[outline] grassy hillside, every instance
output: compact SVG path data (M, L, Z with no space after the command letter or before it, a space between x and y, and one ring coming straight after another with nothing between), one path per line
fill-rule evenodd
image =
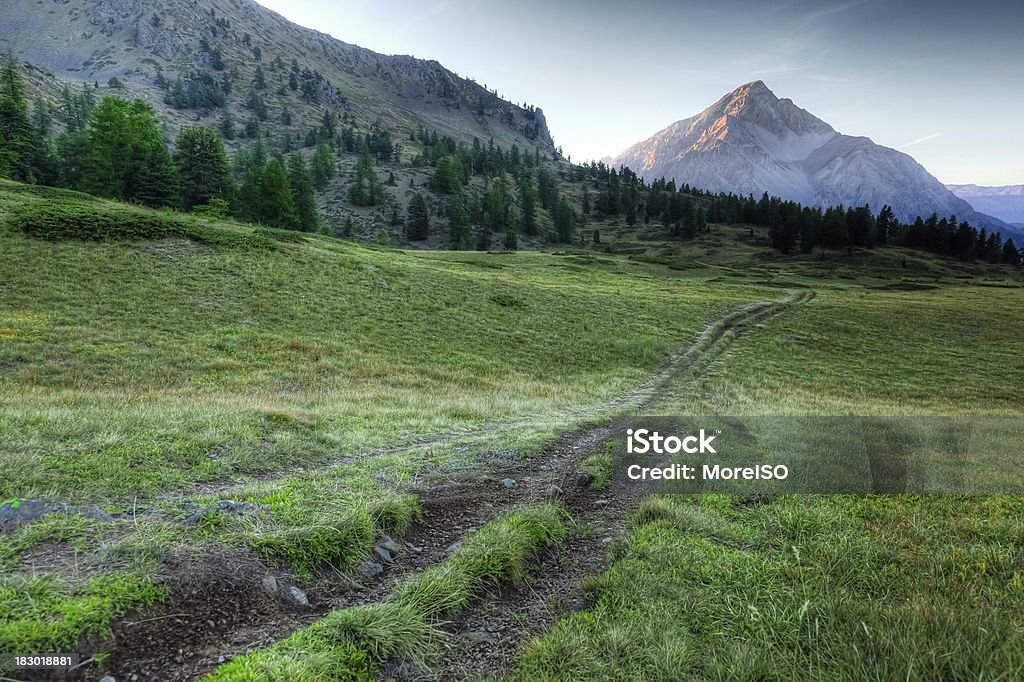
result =
M631 389L717 313L777 293L748 285L722 287L711 295L695 281L668 276L660 266L588 255L408 252L366 248L327 237L289 233L132 208L68 192L0 182L0 367L0 459L4 472L0 497L11 514L40 497L54 504L97 504L82 514L55 514L0 537L0 641L6 651L62 650L106 635L121 614L173 596L175 579L192 585L195 554L214 552L226 566L251 565L253 549L263 561L288 566L300 577L323 565L349 566L367 556L377 536L404 532L421 511L405 492L408 478L497 450L523 453L588 414L583 409ZM218 512L213 506L229 498L264 507L258 517ZM200 523L177 523L196 509L204 508ZM92 225L88 240L70 238L67 230L83 230ZM128 512L123 520L104 518L106 513Z
M257 577L254 585L216 588L241 600L270 572L333 595L383 534L399 537L430 512L409 490L429 491L432 482L489 475L494 464L529 456L564 429L632 407L628 396L680 348L703 349L701 332L722 332L698 374L669 373L643 403L648 413L1019 414L1024 372L1014 346L1023 325L1019 275L1006 268L959 264L900 249L782 258L767 251L745 226L718 225L687 244L643 240L643 227L613 226L602 243L574 251L502 253L415 252L362 246L336 239L133 208L68 192L0 182L0 457L5 515L45 501L70 508L0 535L0 645L19 652L122 647L108 635L126 613L174 604L216 570ZM643 502L606 575L589 584L590 606L526 648L517 675L552 679L623 678L789 677L810 671L856 678L868 665L903 677L1020 672L1020 507L1014 499L794 498L753 505L711 497ZM515 521L485 528L473 548L408 579L396 598L274 631L278 644L224 669L222 675L289 670L295 649L315 642L318 654L303 675L343 654L370 671L410 643L380 630L396 623L436 645L435 598L466 604L483 586L527 575L524 565L547 539ZM807 288L817 296L742 334L723 328L727 313L792 297ZM488 521L487 508L507 498L484 487L479 518ZM336 626L345 628L345 648L330 647ZM584 525L568 524L571 538L594 533Z
M54 494L66 499L123 501L190 481L215 479L240 472L273 471L454 429L526 416L540 424L575 406L603 400L633 385L717 312L765 294L753 286L724 286L708 292L689 279L660 277L653 266L577 255L412 253L364 248L330 238L270 232L236 225L190 222L201 239L116 242L44 241L5 227L0 310L2 390L7 471L0 497ZM4 184L0 196L0 219L38 203L60 201L66 194ZM217 243L223 235L260 237L262 248Z

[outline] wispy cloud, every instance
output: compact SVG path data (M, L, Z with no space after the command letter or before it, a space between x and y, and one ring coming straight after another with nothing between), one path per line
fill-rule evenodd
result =
M835 4L830 6L820 7L801 16L795 25L791 28L791 35L797 33L801 33L813 27L821 20L836 14L842 13L866 4L871 0L852 0L852 1Z
M928 141L940 137L943 133L935 133L914 140L901 146L897 147L897 149L903 149Z
M812 65L793 65L783 64L773 67L754 70L751 73L756 76L784 74L807 70Z

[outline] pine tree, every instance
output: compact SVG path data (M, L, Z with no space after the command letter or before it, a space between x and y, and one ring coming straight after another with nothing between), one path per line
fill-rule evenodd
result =
M564 198L560 198L554 215L555 233L555 238L557 242L564 243L573 243L575 235L575 213L570 204Z
M52 163L48 153L49 148L41 134L29 122L26 89L13 58L8 56L0 70L0 177L6 176L19 181L49 183L53 181Z
M371 159L368 153L363 153L357 162L353 172L353 176L349 191L349 201L356 206L372 206L379 205L383 200L384 191L378 178Z
M406 222L408 239L415 241L421 241L427 239L429 232L429 211L424 197L421 194L417 193L412 196L407 209L407 217Z
M1004 243L1001 255L1001 259L1003 263L1015 266L1021 266L1021 256L1012 239L1009 239Z
M484 225L486 229L496 231L503 231L511 225L510 215L511 209L511 200L505 175L503 172L490 186L484 194L483 205Z
M260 178L258 205L258 220L265 224L281 228L295 228L298 223L298 216L291 194L288 176L285 166L279 158L275 157L269 161Z
M240 187L233 197L232 212L239 220L250 222L259 222L260 218L259 212L260 190L263 167L253 167L248 170Z
M126 200L142 200L143 196L151 198L161 195L161 189L142 184L159 182L173 172L162 166L170 166L170 159L152 108L141 100L124 100L112 97L104 97L94 114L87 131L88 151L83 163L80 188L97 195Z
M221 138L211 129L203 127L183 127L180 132L176 141L174 158L181 182L182 209L191 211L195 206L207 204L214 198L230 200L233 188L233 182Z
M312 167L311 172L313 185L319 190L325 189L330 180L333 178L335 171L335 163L334 152L327 143L320 143L317 148L312 160Z
M133 161L135 172L128 179L128 187L126 193L131 199L152 207L165 207L174 206L179 203L179 176L170 154L162 141L151 141L145 146L139 148Z
M703 232L708 230L708 227L706 219L705 210L703 207L698 208L696 213L695 228L697 232Z
M518 233L514 226L509 226L506 232L504 243L503 245L505 250L510 251L514 251L518 250Z
M895 229L898 224L895 218L892 208L888 205L884 205L876 219L877 241L879 245L886 245L889 241L890 233Z
M458 157L451 155L445 155L439 159L430 183L431 188L441 193L452 194L460 190L464 183L464 170Z
M537 191L532 177L528 172L524 172L520 177L518 182L520 218L520 229L524 234L533 236L537 234L537 206L538 200Z
M319 228L319 219L314 194L313 183L305 162L301 154L295 153L289 158L288 171L291 193L297 216L297 229L309 232L316 232Z
M470 214L466 204L465 191L459 191L451 196L448 202L449 232L450 248L454 250L465 250L469 248L471 235Z

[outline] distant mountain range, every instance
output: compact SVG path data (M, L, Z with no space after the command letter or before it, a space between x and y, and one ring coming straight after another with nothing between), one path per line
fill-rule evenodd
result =
M764 192L813 206L870 206L876 212L888 203L902 222L937 212L940 216L954 215L979 227L1008 231L1008 225L998 218L981 212L948 189L907 154L876 144L868 138L839 134L832 126L786 99L779 99L760 79L735 89L698 115L678 121L612 158L612 166L626 165L648 180L664 177L699 188L759 196Z
M994 187L969 184L964 185L950 184L945 186L959 197L969 202L975 209L996 217L1019 228L1024 228L1024 185L1018 185Z

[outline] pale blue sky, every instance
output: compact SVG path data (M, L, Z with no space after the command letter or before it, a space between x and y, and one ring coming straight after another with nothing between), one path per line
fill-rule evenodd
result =
M459 74L477 79L511 100L542 106L556 141L575 161L612 155L673 122L697 113L738 85L760 78L780 97L789 97L845 134L868 136L878 143L907 151L944 183L1024 184L1024 0L907 0L826 0L681 2L578 0L521 0L515 3L490 0L357 0L329 3L318 0L257 0L295 22L377 51L435 59Z

